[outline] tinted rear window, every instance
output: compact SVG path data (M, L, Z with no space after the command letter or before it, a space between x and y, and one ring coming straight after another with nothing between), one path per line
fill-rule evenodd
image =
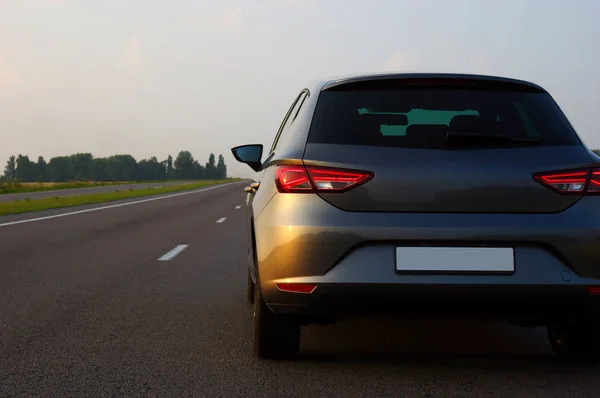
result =
M321 143L388 146L441 149L446 146L446 133L450 131L459 133L500 134L517 139L533 139L545 146L562 146L581 145L575 133L550 95L546 93L530 92L445 88L408 88L404 89L376 91L363 90L351 91L338 90L320 92L308 140L311 143Z

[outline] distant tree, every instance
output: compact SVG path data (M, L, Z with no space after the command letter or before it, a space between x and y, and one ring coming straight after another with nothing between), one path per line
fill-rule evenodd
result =
M149 160L143 159L137 163L136 180L151 180L152 178L152 168Z
M93 157L91 153L77 153L69 156L72 167L73 173L73 179L80 181L88 181L92 179L93 163Z
M111 177L108 160L105 158L96 158L93 160L92 173L92 180L101 182L102 181L110 181Z
M194 178L199 179L204 179L206 178L205 174L205 170L203 166L199 164L199 162L195 160L193 163L193 174Z
M50 180L54 182L65 182L73 179L73 170L71 162L68 156L58 156L50 159L47 167Z
M131 181L135 180L137 164L136 160L130 155L115 155L108 158L107 159L108 164L109 180L114 181Z
M209 157L209 160L207 164L206 162L205 170L206 178L209 179L216 179L217 177L217 171L215 161L215 157L213 153L211 153Z
M171 155L168 155L167 161L167 176L170 178L172 178L174 173L173 164L173 159Z
M137 180L162 180L167 179L167 174L166 169L163 163L159 163L156 157L152 157L148 160L144 160L140 161L137 165Z
M194 159L192 155L189 151L180 151L174 163L175 171L175 176L179 178L194 178Z
M593 152L597 155L600 156L600 149L593 149L592 152Z
M47 181L47 164L43 156L38 156L38 161L36 167L36 180L42 182Z
M23 181L23 173L24 169L23 164L23 158L22 154L19 154L16 159L15 179L19 181Z
M156 180L165 180L168 178L166 169L162 163L158 161L157 157L151 157L150 159L150 163L152 166L153 173L154 177L151 179Z
M227 169L224 161L224 157L220 154L216 168L216 177L219 179L226 179L227 177Z
M19 154L16 160L16 179L20 181L31 182L36 180L35 165L30 160L28 156Z
M9 181L13 181L17 178L16 171L16 158L13 154L8 160L4 170L4 176L5 180Z

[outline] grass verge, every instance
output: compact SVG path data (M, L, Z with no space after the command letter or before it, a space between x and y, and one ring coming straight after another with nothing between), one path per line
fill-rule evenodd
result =
M55 182L8 182L0 183L0 194L4 194L27 193L48 191L55 190L59 190L105 186L106 186L141 183L151 183L176 182L180 180L171 180L167 181L163 180L159 180L155 181L130 181L108 182L82 181L63 182L59 183Z
M157 188L133 189L102 193L73 196L53 197L49 198L16 200L11 202L0 202L0 216L13 214L17 214L44 210L114 201L119 200L185 191L209 186L238 181L237 179L232 179L228 180L217 180L196 182L184 185L180 185Z

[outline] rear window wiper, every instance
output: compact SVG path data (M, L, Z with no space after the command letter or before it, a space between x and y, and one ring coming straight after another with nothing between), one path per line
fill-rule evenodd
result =
M448 142L480 143L508 144L513 143L517 143L533 145L538 145L542 143L541 140L533 138L519 138L501 134L454 132L447 132L446 137Z

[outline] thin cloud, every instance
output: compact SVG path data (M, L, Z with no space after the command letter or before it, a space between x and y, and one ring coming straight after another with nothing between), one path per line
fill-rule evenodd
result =
M11 5L20 6L47 6L64 5L72 2L72 0L22 0L18 1L14 1ZM2 0L0 0L0 5L3 5Z
M0 57L0 91L7 91L21 84L22 80L21 75L18 70L11 66L4 60Z
M229 10L223 15L222 20L222 26L226 31L234 33L240 33L245 31L246 27L244 13L242 7L236 7Z
M416 70L419 66L419 62L413 57L403 53L396 53L384 63L383 68L386 72L411 72Z
M133 73L137 72L141 68L143 61L141 42L139 36L133 36L128 39L125 49L125 68L129 73Z
M276 0L275 2L285 8L292 9L296 10L301 8L306 9L310 7L314 6L318 3L317 2L316 0Z

